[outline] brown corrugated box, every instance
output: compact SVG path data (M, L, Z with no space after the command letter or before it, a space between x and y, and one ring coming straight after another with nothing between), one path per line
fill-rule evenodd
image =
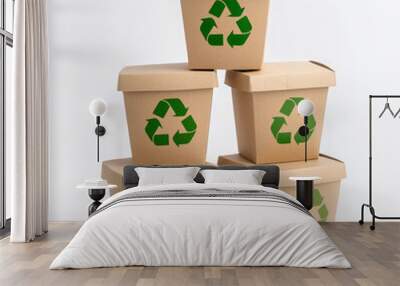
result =
M185 0L181 0L182 11L185 31L189 66L192 69L230 69L241 70L260 69L263 63L269 6L269 0Z
M345 163L332 157L321 154L318 159L305 162L300 162L280 163L276 164L280 169L280 189L296 197L296 190L294 181L289 180L290 177L309 176L316 176L321 177L321 180L315 182L314 189L314 206L311 212L315 218L321 221L334 221L336 217L336 212L340 190L341 182L346 176L346 170ZM250 166L255 164L244 158L238 154L220 156L218 160L218 165L227 165Z
M106 180L110 184L117 185L117 188L111 190L112 194L114 194L123 190L124 190L123 179L123 171L125 166L133 165L137 165L139 164L133 162L132 158L123 158L119 159L116 159L104 161L102 163L101 177ZM210 163L206 162L200 165L215 165Z
M115 185L118 187L116 188L111 190L112 194L114 194L123 190L124 189L123 182L123 170L125 166L131 165L135 165L131 158L123 158L121 159L117 159L105 161L102 162L101 177L106 180L110 184Z
M137 164L200 164L205 161L207 148L213 90L218 84L217 76L215 71L190 71L186 64L162 64L164 65L132 66L124 68L119 75L118 90L123 91L133 160Z
M232 92L238 143L239 151L242 156L256 163L290 162L304 160L304 138L296 133L303 124L304 119L297 111L297 106L302 99L309 99L315 104L315 111L310 121L315 123L308 141L308 159L314 159L318 157L323 125L328 88L335 85L335 74L333 70L317 62L285 62L281 63L269 63L264 65L262 70L245 72L237 71L227 71L225 83L232 87ZM283 140L285 133L290 140Z

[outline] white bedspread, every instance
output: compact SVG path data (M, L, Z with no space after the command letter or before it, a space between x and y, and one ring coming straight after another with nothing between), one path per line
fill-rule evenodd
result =
M156 266L280 266L349 268L350 264L341 252L312 217L290 205L259 199L208 198L158 199L123 201L114 205L115 200L132 192L175 190L202 190L206 188L216 188L220 190L262 190L282 195L296 201L292 197L280 191L260 186L234 185L222 185L186 184L145 187L138 187L126 190L106 200L101 207L105 209L88 219L68 245L51 264L50 269L106 267L135 265Z

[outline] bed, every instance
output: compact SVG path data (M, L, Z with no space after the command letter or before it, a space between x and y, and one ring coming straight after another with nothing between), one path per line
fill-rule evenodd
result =
M255 169L265 171L260 185L251 185L231 183L205 183L202 175L198 173L194 179L195 183L175 184L163 184L148 186L138 186L139 177L136 171L138 166L127 166L124 170L124 180L125 190L105 200L99 208L84 224L72 240L50 265L50 269L91 268L97 267L146 266L282 266L316 268L322 267L337 268L351 268L350 264L343 254L331 240L317 222L302 205L291 196L279 190L279 167L273 166L233 167L229 166L219 167L219 170L247 170ZM218 168L211 166L197 166L202 170L210 170Z

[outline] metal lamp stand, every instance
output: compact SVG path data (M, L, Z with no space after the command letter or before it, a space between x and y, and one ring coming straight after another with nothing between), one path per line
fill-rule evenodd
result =
M307 153L308 149L307 151L308 145L307 147L308 139L309 132L308 125L308 116L305 116L304 118L305 134L305 161L306 163L308 159L307 157L308 155Z
M305 157L304 159L306 163L308 160L307 156L308 157L307 151L308 146L307 146L309 134L310 132L308 126L308 116L304 116L304 125L300 127L298 131L301 136L305 137L305 155L304 153Z
M106 131L106 129L102 126L100 124L100 116L96 116L96 124L97 126L95 130L95 134L97 135L97 162L99 162L99 144L99 139L100 137L105 135Z
M372 105L373 99L392 98L400 98L400 95L393 96L379 95L370 95L369 98L369 203L364 203L361 207L361 219L359 220L359 224L362 225L364 224L364 208L369 208L372 218L372 224L370 227L371 230L375 230L375 219L386 220L396 220L400 219L400 217L385 217L376 215L375 209L373 205L372 196L372 172L373 168L372 145L372 109Z

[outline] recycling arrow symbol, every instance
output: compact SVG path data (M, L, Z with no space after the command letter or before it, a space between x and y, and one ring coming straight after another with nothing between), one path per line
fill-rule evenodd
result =
M186 117L180 121L185 130L184 132L177 130L172 139L175 144L179 147L181 145L189 144L195 135L197 127L197 125L194 119L191 115L186 116L188 109L182 102L179 98L171 98L165 99L159 101L154 110L153 115L157 116L146 120L147 124L145 128L145 131L150 140L157 146L166 146L170 145L170 138L169 134L158 134L157 131L163 127L159 119L163 119L171 108L174 113L174 117Z
M282 106L280 110L280 116L273 117L273 121L271 127L271 131L278 144L290 144L292 141L292 132L282 132L282 128L287 124L286 117L289 117L292 113L294 109L304 98L298 97L293 97L286 100ZM308 124L309 132L307 136L307 141L311 137L313 133L316 126L316 121L314 115L310 115L308 120ZM294 136L294 141L298 144L304 143L306 140L306 136L302 136L298 130Z
M325 202L324 203L324 198L321 193L320 190L316 189L315 189L313 191L313 207L318 207L318 212L320 219L321 222L326 222L329 215L329 211Z
M212 46L224 46L224 34L212 33L214 28L218 28L217 24L214 18L220 18L226 7L229 11L229 17L235 18L239 18L236 22L236 24L239 29L240 33L236 33L232 30L226 39L230 47L241 46L245 44L249 37L251 33L252 29L252 24L247 16L242 16L245 8L240 6L237 0L216 0L210 9L209 12L210 17L203 18L200 26L200 30L203 36L208 43Z

